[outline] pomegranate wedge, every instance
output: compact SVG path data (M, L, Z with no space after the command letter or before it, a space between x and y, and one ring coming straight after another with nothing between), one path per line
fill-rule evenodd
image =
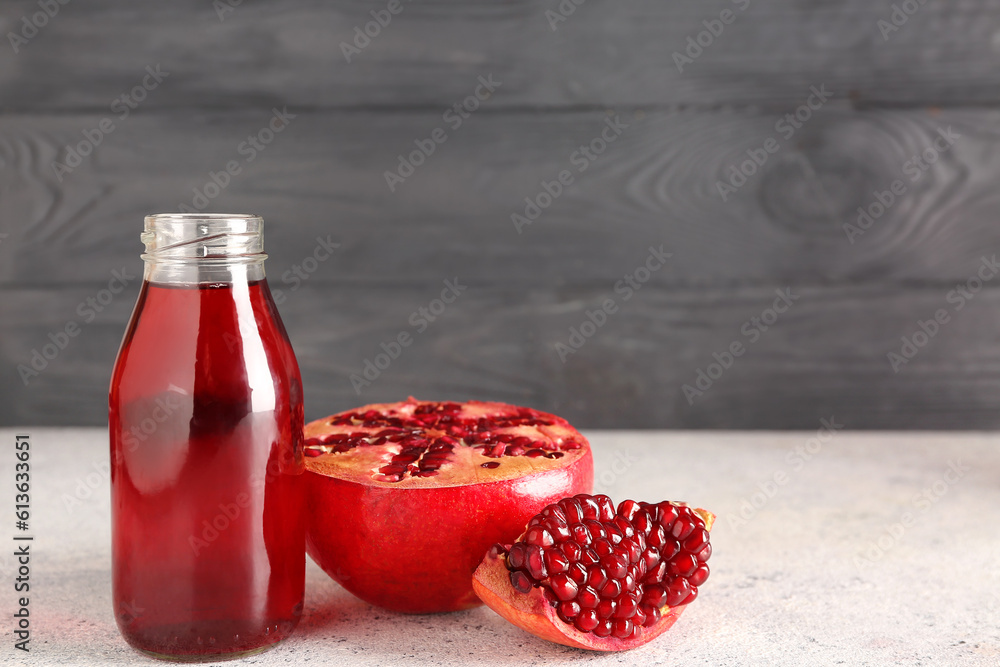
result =
M369 405L313 422L306 426L307 552L328 574L360 599L391 610L412 613L454 611L482 604L472 589L472 575L490 544L515 540L529 518L549 504L569 494L591 491L594 467L589 442L563 419L528 408L496 403L422 402L412 399L401 403Z
M677 502L643 503L627 500L615 507L606 495L579 495L549 505L529 521L526 529L513 545L494 545L474 575L474 590L489 607L521 628L541 638L572 647L602 651L627 650L647 643L669 629L698 593L710 573L707 563L712 551L709 534L715 515Z

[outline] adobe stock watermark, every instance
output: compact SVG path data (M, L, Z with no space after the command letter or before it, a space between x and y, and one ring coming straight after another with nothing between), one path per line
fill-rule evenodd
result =
M70 0L37 0L36 4L41 10L28 15L21 16L19 32L9 31L7 36L15 55L19 54L21 47L25 46L53 19L59 14L61 7L69 4Z
M166 391L152 400L145 418L135 421L130 428L122 434L122 449L118 454L117 458L120 463L126 453L133 453L146 442L186 404L183 399L188 393L171 383ZM72 489L72 494L64 492L60 498L67 512L72 514L104 486L109 485L111 477L111 460L93 461L91 465L92 470L78 476Z
M295 119L298 115L289 113L286 106L280 110L275 107L272 111L272 116L265 126L255 133L250 135L236 147L236 152L243 159L232 159L227 162L224 169L217 172L210 171L205 185L193 189L194 195L190 203L178 203L178 211L188 213L197 213L203 211L232 182L232 178L240 174L245 166L252 162L274 141L275 137L287 128L290 120Z
M295 263L281 275L281 283L289 287L292 292L296 291L319 270L320 266L327 261L341 248L341 244L332 241L331 235L327 235L325 238L320 236L316 237L316 243L310 254L306 255L299 263ZM272 295L277 305L284 303L286 296L282 289L273 289Z
M777 296L770 307L763 310L759 316L755 316L744 322L739 331L747 342L740 339L733 340L728 347L721 352L713 352L714 361L709 363L705 369L697 368L696 377L693 384L684 384L681 388L690 406L694 404L695 399L702 396L714 386L724 373L734 366L736 360L745 354L749 346L757 342L779 319L781 315L788 311L801 296L792 294L791 288L775 289Z
M896 521L883 527L882 533L874 540L870 541L866 548L854 556L852 562L860 573L880 560L898 544L908 530L917 524L918 519L924 515L948 493L949 489L963 479L970 468L959 459L949 461L947 470L937 479L912 497L909 509L901 513Z
M610 464L595 475L594 484L594 494L604 493L610 496L609 492L614 491L619 479L627 473L639 459L629 450L617 449Z
M70 344L83 330L82 326L76 319L67 321L59 330L48 333L48 341L39 348L32 348L25 363L18 364L17 370L24 386L29 386L31 380L39 376ZM128 267L123 267L120 271L116 269L111 272L111 279L107 282L107 287L86 298L77 305L75 312L83 320L83 324L90 324L116 299L137 277L129 272Z
M555 11L550 9L545 11L544 15L549 25L552 32L556 31L561 23L565 22L569 17L573 15L578 7L585 4L586 0L560 0Z
M901 178L893 181L885 191L875 191L873 195L875 200L866 207L857 208L858 217L855 224L846 223L842 226L849 241L853 245L859 237L863 236L889 209L907 193L909 187ZM949 151L961 136L949 126L946 130L936 129L938 135L931 144L918 155L914 155L902 165L901 170L911 183L919 181L923 176L940 157Z
M398 154L398 165L394 171L385 170L384 177L390 192L395 192L397 186L403 183L434 154L438 146L449 139L448 130L442 127L436 127L426 138L414 140L415 149L406 155ZM441 117L443 122L447 124L452 132L457 131L470 116L481 107L481 103L490 99L495 91L502 85L501 81L494 80L492 72L485 77L479 76L477 85L472 94L445 110Z
M384 9L370 11L373 20L367 22L362 26L355 26L353 31L354 35L352 42L340 41L340 47L347 63L351 63L354 57L358 55L371 44L372 40L376 38L381 34L382 30L390 25L394 17L401 13L405 8L401 0L389 0ZM407 4L412 0L406 0Z
M269 458L263 472L256 472L251 475L245 489L234 494L229 502L222 502L208 511L212 513L212 517L201 520L200 531L189 535L188 544L195 556L215 543L229 528L242 522L245 527L248 516L253 517L253 510L246 511L254 505L256 499L258 508L261 500L268 495L268 484L277 480L291 469L297 468L300 464L296 463L296 455L291 447L280 448L277 456Z
M552 181L540 180L541 190L533 196L524 197L525 207L522 214L517 212L512 213L510 218L518 234L523 234L523 228L532 224L562 195L566 188L576 182L573 171L566 169L560 171ZM632 125L623 122L618 114L609 115L604 121L605 126L598 135L585 144L581 144L569 157L569 161L579 175L583 173ZM635 116L636 121L643 117L640 111Z
M716 181L716 187L724 203L728 200L729 196L736 193L767 163L771 156L779 152L783 145L778 138L771 136L761 142L761 146L745 150L748 159L729 167L728 182ZM789 141L833 95L822 83L819 87L811 86L805 102L776 121L774 129L785 142Z
M620 307L615 298L606 298L598 309L585 311L586 318L582 323L569 327L569 337L566 343L556 342L555 349L562 363L566 364L569 356L577 353L607 322L609 317L619 312ZM623 302L629 301L651 278L653 273L660 270L673 255L663 251L663 244L657 248L652 246L648 248L649 253L645 262L616 282L613 292L621 296Z
M739 13L728 8L722 10L716 18L701 21L705 29L692 36L688 35L684 52L674 51L672 56L679 73L683 74L685 66L693 64L724 32L727 26L734 23ZM752 0L730 0L740 12L746 11L750 6Z
M876 22L876 26L879 30L885 42L888 42L892 34L899 31L909 20L915 14L923 7L927 0L904 0L900 3L894 3L888 20L881 18Z
M813 437L795 446L786 453L785 460L790 469L778 469L769 477L759 482L755 491L740 499L738 511L727 513L727 519L731 528L738 533L740 529L747 526L770 501L778 495L779 491L789 483L793 473L800 473L810 461L821 453L825 444L833 440L837 433L844 428L844 424L838 424L834 416L820 419L820 426Z
M244 0L213 0L213 7L220 22L224 22L226 15L235 12L236 8L242 5Z
M459 277L452 279L446 279L439 298L432 299L426 306L421 306L410 315L408 322L414 330L404 329L391 339L380 343L381 351L372 358L366 358L363 363L363 370L359 373L352 373L349 378L356 394L360 396L363 389L372 385L402 354L404 350L412 345L416 335L423 333L447 310L448 306L454 303L469 286L460 284Z
M105 138L117 129L114 118L104 117L94 127L82 130L83 139L74 145L65 145L63 162L53 161L52 168L58 180L62 182L65 175L70 174L76 168L101 145ZM110 111L116 115L118 121L123 121L148 97L149 93L157 89L164 79L171 73L161 70L161 65L145 67L146 74L134 87L111 102Z
M946 308L939 308L926 320L918 319L914 330L910 336L902 336L900 349L887 352L887 359L895 374L913 359L936 337L942 327L952 321L952 315L961 311L1000 271L1000 265L995 254L990 258L983 256L977 273L963 283L957 285L945 295L945 302L951 306L951 312Z

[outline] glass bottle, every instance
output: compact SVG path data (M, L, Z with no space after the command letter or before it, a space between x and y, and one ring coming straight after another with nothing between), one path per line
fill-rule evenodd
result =
M165 214L145 218L144 280L114 367L109 398L112 500L113 602L120 631L131 646L153 657L194 661L233 658L265 650L291 634L302 612L305 562L303 508L302 391L299 367L265 279L261 217L249 215Z

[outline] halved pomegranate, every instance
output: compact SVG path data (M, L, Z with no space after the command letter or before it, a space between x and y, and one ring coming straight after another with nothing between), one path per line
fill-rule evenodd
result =
M616 509L607 495L580 495L551 504L530 520L520 538L511 545L494 545L474 575L474 590L486 604L509 621L539 637L568 646L601 651L625 650L644 645L670 628L696 595L710 573L706 562L711 554L709 531L716 517L712 513L675 502L645 503L625 500Z
M412 398L405 402L369 405L310 423L305 428L308 497L307 552L327 573L352 593L368 602L397 612L420 613L452 611L481 605L472 588L472 575L492 543L513 541L529 519L547 505L569 494L591 491L593 480L593 462L589 442L562 418L527 408L497 403L420 402Z

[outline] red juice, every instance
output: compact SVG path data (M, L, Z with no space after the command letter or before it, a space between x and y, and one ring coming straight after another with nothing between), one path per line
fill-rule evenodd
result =
M265 280L187 285L144 283L114 369L110 394L113 542L113 596L117 622L124 637L134 647L156 657L186 660L222 659L263 650L290 635L302 612L305 561L302 483L302 390L298 366Z

